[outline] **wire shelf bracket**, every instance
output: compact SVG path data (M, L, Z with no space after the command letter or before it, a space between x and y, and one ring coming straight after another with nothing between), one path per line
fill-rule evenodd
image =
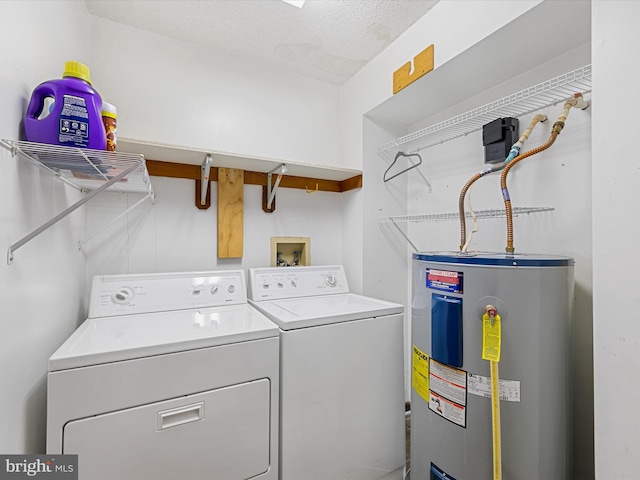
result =
M74 148L2 139L0 145L10 151L12 156L22 158L51 173L68 185L87 194L78 201L24 237L9 246L7 254L7 263L12 264L15 251L96 196L105 191L114 191L122 193L143 193L144 197L119 215L80 242L78 248L127 213L147 199L154 203L155 197L143 155Z
M263 210L268 213L272 213L275 209L275 200L276 194L283 176L288 170L287 166L283 163L269 171L267 174L267 183L265 187L263 187L265 199L263 205ZM272 182L272 178L275 173L278 173L274 184Z
M207 191L209 187L210 173L212 162L212 156L209 154L207 154L201 166L201 186L200 205L204 207L207 203Z

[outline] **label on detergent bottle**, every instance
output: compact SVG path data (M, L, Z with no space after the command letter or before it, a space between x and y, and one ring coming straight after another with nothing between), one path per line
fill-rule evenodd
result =
M88 114L86 102L85 98L69 95L63 95L63 106L59 118L59 141L61 145L67 145L71 144L78 147L87 147L89 143L89 133Z

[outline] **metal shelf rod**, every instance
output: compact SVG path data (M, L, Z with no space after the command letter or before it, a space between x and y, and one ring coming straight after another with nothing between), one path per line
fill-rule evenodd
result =
M96 189L91 191L77 202L32 232L10 246L7 255L7 263L11 264L13 260L13 253L22 246L77 209L91 199L138 168L136 163L109 180Z
M83 245L103 231L115 222L120 218L137 207L141 204L148 199L153 199L152 194L148 194L144 196L144 197L121 213L108 222L88 236L78 242L78 249L80 249Z

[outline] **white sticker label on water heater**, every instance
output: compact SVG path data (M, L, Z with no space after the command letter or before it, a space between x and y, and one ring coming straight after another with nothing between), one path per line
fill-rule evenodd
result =
M489 377L468 373L468 393L473 395L491 398L491 380ZM500 379L499 382L500 400L503 401L516 402L520 402L520 381Z
M464 370L460 370L440 363L431 358L429 365L429 409L440 416L462 427L466 427L467 374Z

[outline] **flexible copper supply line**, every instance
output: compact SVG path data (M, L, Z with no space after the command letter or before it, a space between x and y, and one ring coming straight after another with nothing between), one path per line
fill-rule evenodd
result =
M544 144L517 157L506 166L502 172L501 179L501 188L505 205L507 224L507 240L506 253L513 253L515 250L513 244L513 227L512 208L507 185L507 176L510 169L523 159L538 153L547 149L554 143L557 137L565 126L565 122L571 108L574 107L584 109L588 108L589 103L582 99L582 94L575 94L573 98L566 101L563 109L556 122L553 126L549 140Z
M506 183L506 177L509 171L515 164L528 157L541 152L549 148L555 141L559 133L556 129L554 124L554 128L549 139L546 143L515 158L503 171L501 177L501 187L505 205L507 224L507 245L506 250L509 254L514 252L513 241L513 229L512 208Z
M522 134L517 142L513 145L511 150L503 165L495 166L476 174L471 178L467 182L463 187L460 193L459 200L460 235L460 251L464 252L467 241L466 236L466 216L464 204L465 198L468 191L475 182L480 178L488 174L497 172L504 168L512 159L517 158L517 154L525 142L529 137L534 128L538 122L546 122L547 116L538 113L532 120L527 128Z

